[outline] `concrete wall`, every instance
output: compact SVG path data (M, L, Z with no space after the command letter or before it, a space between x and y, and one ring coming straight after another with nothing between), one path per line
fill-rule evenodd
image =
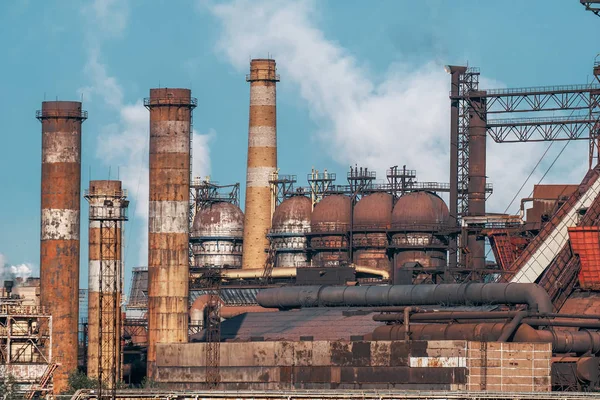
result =
M220 344L220 361L221 389L360 388L364 389L377 388L448 390L501 390L550 391L550 346L545 344L501 344L457 341L377 341L373 342L307 341L303 342L229 342ZM205 343L159 344L157 348L157 368L156 381L170 388L200 389L205 385ZM504 371L498 371L498 366L505 367ZM481 350L490 347L489 351Z

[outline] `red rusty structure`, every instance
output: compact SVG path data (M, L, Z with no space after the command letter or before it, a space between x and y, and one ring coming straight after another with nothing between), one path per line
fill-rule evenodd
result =
M103 389L113 393L122 378L122 357L121 334L123 327L121 309L123 282L123 225L127 218L128 199L126 201L127 193L122 188L121 181L113 180L97 180L90 182L84 196L89 203L89 262L88 285L88 351L87 370L88 376L99 381L99 397L101 398Z
M568 229L572 252L578 256L580 261L580 268L578 276L579 284L580 288L588 290L600 290L600 228L597 224L593 226L585 226L573 227Z
M145 106L150 110L149 211L148 278L148 376L152 378L155 361L155 343L169 343L188 342L188 312L189 246L190 182L191 161L192 111L197 106L197 100L191 97L191 91L186 89L158 88L150 90L150 97L145 99Z
M78 332L78 307L80 236L80 192L81 170L81 126L87 115L80 102L58 101L47 101L42 103L42 109L36 112L36 117L42 122L42 167L41 190L41 244L40 263L41 285L41 304L53 315L52 352L54 359L61 365L54 374L54 393L64 392L68 386L68 375L77 370Z
M269 245L267 237L267 233L271 227L272 199L269 180L277 167L276 103L276 84L279 80L279 76L276 72L276 64L274 59L253 59L250 64L250 73L245 77L250 84L250 99L248 149L244 230L244 250L242 260L242 268L246 269L259 268L264 268L267 260L267 254L265 250Z

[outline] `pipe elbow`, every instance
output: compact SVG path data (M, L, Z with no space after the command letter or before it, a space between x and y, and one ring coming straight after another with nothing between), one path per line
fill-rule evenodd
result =
M523 285L527 286L524 289L527 302L529 306L532 310L536 308L538 313L544 314L548 314L553 312L553 305L550 297L544 288L537 284L533 283L525 284Z

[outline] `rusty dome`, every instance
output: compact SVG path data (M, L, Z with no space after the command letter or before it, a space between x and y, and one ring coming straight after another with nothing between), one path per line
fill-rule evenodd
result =
M311 232L332 232L348 230L350 225L351 215L351 201L349 197L342 195L331 195L326 197L315 206L311 216Z
M201 208L196 214L193 223L192 236L233 237L243 237L243 231L244 216L240 208L233 204L228 202L217 202Z
M305 196L293 196L287 199L286 199L275 209L272 220L272 231L277 232L298 231L303 232L310 227L312 204L310 199Z
M391 224L393 203L393 199L391 195L387 193L373 193L362 198L354 207L354 216L353 225L354 229L389 229Z
M433 226L438 226L447 225L449 220L449 210L443 199L431 192L421 191L406 194L400 197L394 207L392 215L392 228L404 228L410 226L414 226L416 230L423 229L428 230Z

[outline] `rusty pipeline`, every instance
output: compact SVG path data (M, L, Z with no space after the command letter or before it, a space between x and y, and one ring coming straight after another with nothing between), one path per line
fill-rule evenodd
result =
M535 284L507 283L469 283L465 284L409 285L357 286L301 286L267 289L258 293L257 298L258 304L264 307L285 309L306 307L333 306L411 306L444 304L446 305L483 304L527 304L530 312L551 313L553 307L550 298L543 288Z
M507 340L512 338L511 342L531 342L552 343L553 352L559 354L567 354L571 353L582 354L600 354L600 332L585 330L575 332L571 331L560 331L536 330L528 324L521 323L511 334L507 336ZM461 340L484 341L500 341L512 327L512 322L491 322L456 324L411 324L410 329L410 340ZM384 325L375 329L371 336L373 341L382 340L404 340L405 334L405 327L399 324L394 325Z

